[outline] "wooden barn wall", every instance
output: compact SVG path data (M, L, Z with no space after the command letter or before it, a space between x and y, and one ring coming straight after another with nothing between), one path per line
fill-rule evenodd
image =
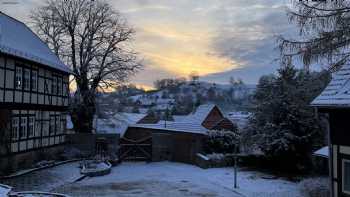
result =
M173 131L152 129L144 128L130 127L125 133L124 137L135 140L144 138L152 135L152 145L153 149L152 154L152 161L157 161L168 160L178 162L191 163L191 164L195 163L196 154L203 151L203 144L205 136L201 134L189 133Z

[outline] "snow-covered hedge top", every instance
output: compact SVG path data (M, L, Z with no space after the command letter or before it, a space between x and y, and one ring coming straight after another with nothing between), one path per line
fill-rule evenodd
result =
M22 58L28 60L36 62L50 67L64 72L70 73L71 71L65 64L61 62L59 58L54 54L44 42L23 23L15 19L0 12L0 52Z

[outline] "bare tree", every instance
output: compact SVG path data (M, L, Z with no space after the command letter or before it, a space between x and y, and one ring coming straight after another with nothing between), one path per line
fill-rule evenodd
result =
M350 48L350 3L348 0L326 1L308 1L292 0L292 5L288 13L290 21L294 22L298 25L300 32L300 39L289 39L282 37L279 38L279 44L282 56L286 63L288 64L289 59L295 56L301 58L307 67L312 63L316 63L325 62L330 65L330 69L338 68L349 60L350 54L349 46Z
M130 47L130 42L134 33L133 29L128 26L125 19L105 1L101 0L89 1L91 0L47 0L45 4L32 12L31 17L34 27L38 34L49 46L66 64L71 66L74 74L77 90L72 101L71 114L74 127L77 132L83 132L87 133L92 132L92 124L95 111L95 96L98 90L114 87L128 79L128 77L138 71L142 66L138 60L136 54Z

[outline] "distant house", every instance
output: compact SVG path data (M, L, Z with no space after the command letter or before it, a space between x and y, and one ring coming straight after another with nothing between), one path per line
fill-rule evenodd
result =
M324 91L312 102L313 106L317 107L320 112L327 113L329 114L329 125L330 123L329 134L330 137L329 146L330 175L332 196L337 197L350 196L350 134L349 130L350 104L350 65L344 65L341 69L333 74L331 81Z
M97 118L95 117L94 123L94 127L95 133L100 134L120 134L120 136L123 136L125 132L130 125L137 124L152 124L156 123L160 120L159 119L151 114L137 113L131 113L121 112L115 114L108 118ZM72 122L70 116L67 116L67 129L71 132L69 133L74 133L73 123Z
M156 124L134 124L128 127L127 131L125 133L124 137L135 141L149 137L147 136L152 136L153 140L153 161L164 160L169 160L190 163L194 163L197 152L202 152L204 139L205 139L209 130L232 130L236 127L229 119L225 118L222 112L216 105L209 104L199 106L193 113L186 116L180 117L176 117L174 121L160 121Z
M54 54L42 40L38 37L23 23L0 12L0 142L0 169L9 164L12 168L29 165L34 161L38 152L48 152L56 150L65 143L66 117L66 113L68 105L69 79L70 69L60 61L58 57Z
M112 117L108 119L98 119L96 129L98 134L99 133L116 133L121 135L119 136L124 136L124 134L127 129L130 125L137 124L153 124L158 122L159 120L155 117L150 114L134 113L130 113L120 112L122 113L117 113Z

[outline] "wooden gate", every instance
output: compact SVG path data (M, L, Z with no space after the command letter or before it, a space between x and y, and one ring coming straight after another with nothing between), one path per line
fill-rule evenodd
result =
M120 161L152 161L152 137L151 136L138 140L134 140L126 138L125 137L120 139L119 160Z

